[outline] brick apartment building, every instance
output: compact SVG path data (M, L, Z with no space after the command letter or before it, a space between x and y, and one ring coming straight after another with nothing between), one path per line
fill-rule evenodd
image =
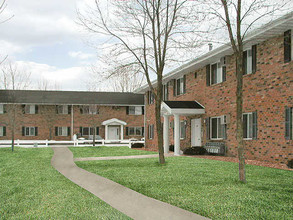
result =
M244 63L246 73L243 77L244 82L243 103L244 138L246 158L280 163L284 163L293 158L293 131L292 127L293 91L293 12L276 20L247 35L244 47ZM235 59L231 48L228 44L215 49L163 76L164 90L162 108L162 120L164 131L164 147L167 152L169 144L175 144L175 154L179 154L182 149L192 146L217 145L222 144L226 145L226 155L237 156L236 131L236 94ZM146 84L135 92L145 94L146 110L146 149L157 149L157 144L154 99Z
M11 125L10 121L14 108L16 113L15 139L28 140L71 140L74 134L80 137L91 139L94 132L102 138L108 140L117 140L134 138L141 139L144 135L144 100L143 95L131 93L99 92L53 91L15 90L17 91L0 90L0 140L8 140L11 136Z

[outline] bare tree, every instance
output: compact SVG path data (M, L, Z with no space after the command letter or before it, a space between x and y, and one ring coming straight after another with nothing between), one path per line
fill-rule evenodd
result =
M158 139L159 159L160 163L165 163L163 148L163 143L161 119L162 85L163 74L166 67L171 63L182 61L186 61L188 57L186 51L198 47L198 38L199 18L194 9L195 5L195 1L179 0L150 0L142 1L138 0L130 1L109 1L105 4L97 0L95 0L95 4L84 11L78 13L80 23L89 31L97 35L102 35L107 38L106 42L102 42L104 46L101 58L113 60L112 65L115 65L118 69L130 66L144 75L149 86L155 97L156 128ZM156 79L156 84L151 83L154 76Z
M41 78L37 83L37 89L40 90L45 90L43 91L52 90L60 90L61 88L61 86L55 81L56 82L52 82L44 78Z
M281 1L263 0L250 0L246 1L238 0L208 0L204 2L208 4L208 6L205 13L208 13L221 22L214 22L214 23L223 25L222 27L226 28L228 37L236 59L236 68L235 75L237 84L236 89L236 136L238 148L239 168L239 178L241 182L246 182L245 167L245 158L243 136L243 122L242 118L243 112L243 75L245 75L245 69L243 65L243 56L245 41L248 31L259 26L265 22L269 21L278 12L283 12L290 1L279 0ZM292 6L291 9L287 7L287 11L292 11Z
M21 90L26 89L29 87L30 83L30 73L29 73L24 70L22 70L18 69L17 65L10 62L4 63L1 69L1 76L0 80L1 84L3 87L3 89L7 90L8 98L11 102L11 104L7 104L7 108L8 122L10 128L11 136L11 148L13 152L14 150L15 134L15 129L18 125L18 121L17 118L20 117L19 112L20 114L19 104L16 103L15 89L16 90Z

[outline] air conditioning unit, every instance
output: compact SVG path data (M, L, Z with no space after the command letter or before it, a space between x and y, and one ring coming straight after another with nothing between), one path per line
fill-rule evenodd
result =
M223 124L229 124L230 122L230 115L222 115L220 118L220 123Z

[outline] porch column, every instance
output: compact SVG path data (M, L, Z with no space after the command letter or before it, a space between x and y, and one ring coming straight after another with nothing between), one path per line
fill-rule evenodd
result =
M108 125L105 125L105 140L108 140Z
M125 139L124 138L124 134L123 125L121 125L121 133L120 131L121 136L121 140Z
M164 153L169 153L169 116L167 115L163 115L164 119L163 132L164 150Z
M174 114L174 155L179 156L180 154L180 121L179 116L178 114Z

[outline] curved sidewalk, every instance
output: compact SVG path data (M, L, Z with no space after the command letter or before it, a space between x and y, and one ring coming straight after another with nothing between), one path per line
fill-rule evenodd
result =
M165 220L178 219L183 220L188 219L201 220L206 218L196 214L171 205L154 199L143 195L119 184L98 175L89 172L76 166L73 160L73 153L67 148L52 148L54 152L54 155L51 161L52 166L58 171L73 182L95 195L116 209L134 219L150 219L154 220L156 219Z

